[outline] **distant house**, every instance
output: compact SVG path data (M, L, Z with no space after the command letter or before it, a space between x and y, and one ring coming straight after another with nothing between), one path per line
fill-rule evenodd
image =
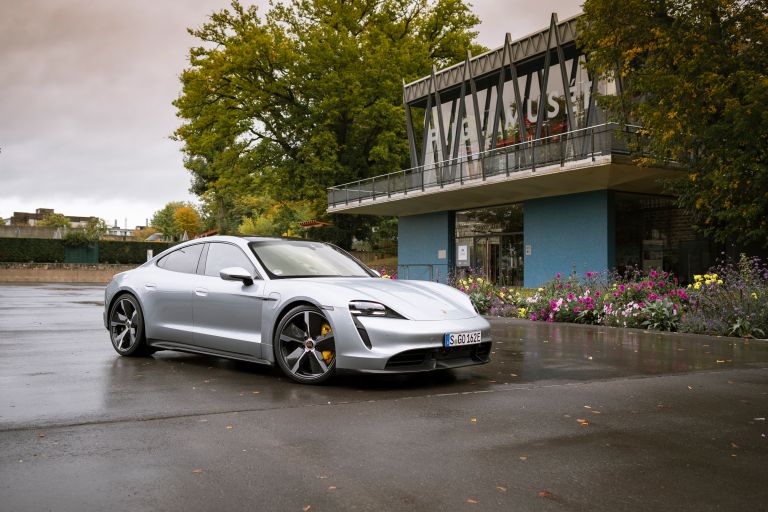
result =
M38 226L40 222L48 216L54 213L54 209L42 208L37 208L35 213L21 212L14 212L12 217L10 219L10 225L19 226ZM64 215L70 220L70 228L76 229L79 228L86 228L88 221L92 217Z

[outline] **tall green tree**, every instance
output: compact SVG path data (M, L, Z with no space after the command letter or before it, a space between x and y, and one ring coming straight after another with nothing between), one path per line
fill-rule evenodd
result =
M589 64L601 79L621 80L622 86L616 96L604 96L598 99L621 121L642 125L644 136L638 148L641 163L675 161L687 171L687 178L671 187L679 196L679 205L687 210L704 233L719 241L768 245L768 56L768 1L760 0L586 0L583 7L585 14L580 29L579 43L586 52Z
M186 165L193 177L193 190L214 206L220 228L233 232L243 219L230 215L239 196L266 195L281 203L302 200L310 202L316 216L321 216L326 208L326 187L410 166L402 96L402 83L427 75L432 65L443 66L462 60L467 49L477 52L483 49L473 43L476 33L472 29L480 22L463 0L295 0L275 4L262 15L255 6L246 8L235 0L228 9L212 14L208 22L190 33L202 42L190 51L189 66L181 75L182 92L174 104L183 123L174 134L184 145ZM353 233L368 221L344 216L335 222Z

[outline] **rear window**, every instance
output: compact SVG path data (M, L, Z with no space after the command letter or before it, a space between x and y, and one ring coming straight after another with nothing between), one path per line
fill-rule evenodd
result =
M196 273L198 263L203 247L203 243L186 246L176 250L165 256L158 261L157 266L166 270L185 273Z

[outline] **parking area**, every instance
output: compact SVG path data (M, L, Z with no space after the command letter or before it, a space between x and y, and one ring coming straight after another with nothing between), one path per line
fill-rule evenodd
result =
M101 319L103 287L60 285L0 285L0 501L4 510L410 510L762 510L768 498L764 472L768 446L768 343L764 342L492 319L495 346L491 364L444 373L406 376L341 375L328 385L315 387L293 384L273 368L172 352L160 352L147 359L120 358L112 349Z

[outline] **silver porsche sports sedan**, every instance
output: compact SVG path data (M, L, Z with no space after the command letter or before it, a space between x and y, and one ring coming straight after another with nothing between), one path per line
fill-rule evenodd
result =
M163 252L136 269L117 274L106 288L104 322L115 350L122 356L147 355L164 348L279 366L286 375L300 383L321 383L333 375L337 369L370 372L405 372L434 370L488 363L491 350L490 324L475 311L467 295L446 285L429 282L384 279L344 251L327 243L273 238L216 236L182 243Z

